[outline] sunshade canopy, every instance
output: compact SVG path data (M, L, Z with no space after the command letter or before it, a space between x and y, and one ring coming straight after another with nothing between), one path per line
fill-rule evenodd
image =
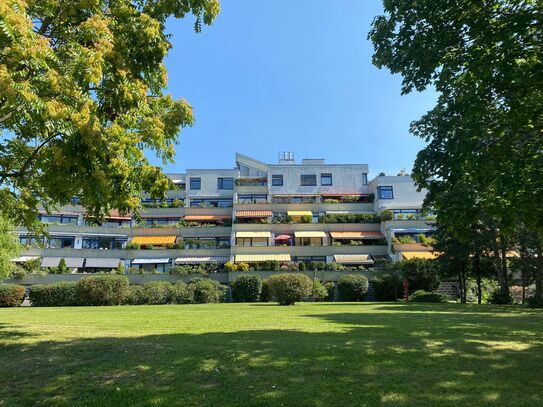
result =
M249 263L269 261L290 261L291 259L290 254L257 254L253 255L235 255L235 262L245 262Z
M163 245L174 244L176 241L176 236L136 236L132 239L132 243L143 245Z
M241 231L236 233L236 237L239 238L267 238L271 237L271 232L263 231L255 232L245 231Z
M117 268L119 264L122 261L118 258L87 258L86 260L85 267L88 268Z
M138 258L133 260L132 259L132 264L165 264L170 263L170 259L168 258Z
M339 255L334 255L334 258L335 262L343 264L373 264L374 262L370 255L365 255L359 254L355 255L349 254L343 254L341 255L337 254Z
M268 210L265 210L261 211L237 211L236 213L236 217L239 218L258 218L269 217L273 215L273 212Z
M60 264L61 257L44 257L41 263L41 267L56 267ZM84 258L64 258L67 267L70 268L79 268L83 266Z
M326 237L326 233L322 231L295 231L294 234L296 238L324 238Z

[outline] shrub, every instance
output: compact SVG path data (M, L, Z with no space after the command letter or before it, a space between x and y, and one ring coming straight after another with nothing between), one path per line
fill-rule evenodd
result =
M207 279L199 279L192 281L188 284L189 288L193 291L194 295L194 303L218 303L222 301L224 297L225 292L223 287L217 282L213 280Z
M505 293L502 293L500 289L498 287L491 295L488 302L492 304L512 304L513 300L510 293L509 292Z
M11 274L11 277L18 280L23 279L25 276L26 278L27 273L25 269L21 268L18 267L13 270Z
M300 217L300 222L303 223L311 223L312 221L312 216L310 215L304 215Z
M383 210L380 215L381 222L382 221L389 221L393 219L393 213L392 211L387 209L388 210Z
M115 269L116 274L121 275L125 274L124 273L124 269L123 266L121 262L119 262L119 263L116 270Z
M226 270L230 272L234 272L238 270L238 265L230 261L229 261L224 264L225 271Z
M268 280L269 293L270 297L279 302L280 305L291 305L298 301L310 296L312 291L313 285L310 279L306 275L300 274L279 274L269 278Z
M306 263L302 261L298 263L298 267L299 271L306 271L307 267L306 268Z
M268 260L261 263L259 269L265 271L279 271L280 269L280 265L278 261L276 260Z
M140 245L137 243L132 242L128 242L125 247L126 247L127 250L138 250L140 249Z
M339 203L339 200L337 199L328 198L323 200L323 203L328 204L332 203L335 204Z
M533 297L529 297L526 302L527 302L527 305L531 308L543 308L543 300L541 299L537 299L534 295Z
M352 275L346 275L340 278L337 283L340 297L343 301L362 301L365 297L368 291L368 287L369 285L368 280L365 276L359 275Z
M324 286L327 292L326 301L334 301L335 297L335 283L331 281L329 281L324 283Z
M169 272L174 275L187 275L192 269L193 268L189 265L176 265L172 267Z
M78 304L78 299L76 287L76 282L59 282L59 283L39 285L34 285L30 287L29 295L32 306L73 306Z
M120 305L123 301L127 293L129 283L127 277L115 275L100 275L96 276L91 276L83 278L77 282L77 293L82 305Z
M393 301L397 299L402 297L403 289L403 284L401 276L397 273L382 273L376 275L372 282L373 289L375 294L376 298L381 301Z
M239 263L237 266L239 271L247 272L250 269L249 264L245 263Z
M23 286L12 284L0 284L0 307L13 307L20 306L24 298L25 293L25 289Z
M262 280L262 286L260 296L260 302L268 302L270 301L269 290L268 280L264 280L263 282Z
M146 290L140 285L130 285L127 290L126 295L123 301L124 304L135 305L141 305L147 303L147 299Z
M427 259L405 259L393 264L393 268L401 272L402 276L408 280L410 293L411 292L419 290L430 291L435 291L440 285L441 281L439 277L437 263L435 260Z
M313 281L313 285L311 297L312 297L314 301L322 301L326 299L328 295L328 292L325 286L318 278Z
M141 249L146 250L153 250L153 245L149 244L143 244L145 245L141 245Z
M186 304L194 302L194 292L190 289L188 285L181 281L179 281L171 286L171 302L175 304Z
M171 289L172 284L168 282L162 281L152 281L154 282L149 282L142 285L146 299L146 304L152 304L156 305L165 304L170 303Z
M494 279L490 278L481 278L481 297L482 303L488 303L493 293L497 290L499 286L498 282ZM468 302L477 302L478 296L478 290L476 280L470 278L467 282L467 293L466 297ZM521 292L519 299L519 304L521 301Z
M418 290L410 295L410 302L422 302L443 303L448 301L447 296L441 293L435 292L429 292L422 290Z
M234 302L256 302L259 300L262 289L262 281L258 275L241 275L232 282L232 294Z

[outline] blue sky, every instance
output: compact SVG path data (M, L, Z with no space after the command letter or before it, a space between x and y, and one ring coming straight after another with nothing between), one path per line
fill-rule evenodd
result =
M409 122L418 118L433 106L436 96L431 92L400 96L400 77L371 65L372 45L367 36L373 17L381 13L381 0L284 0L278 1L222 0L221 12L212 27L205 27L200 35L193 32L193 17L169 21L167 31L172 34L173 47L166 61L169 74L168 91L176 97L185 97L193 107L196 120L196 126L182 130L175 164L166 166L165 170L171 172L183 171L188 168L233 168L235 151L275 164L279 151L294 151L297 162L303 158L325 158L328 163L369 163L371 176L381 171L394 175L402 168L410 170L417 153L424 143L408 133Z

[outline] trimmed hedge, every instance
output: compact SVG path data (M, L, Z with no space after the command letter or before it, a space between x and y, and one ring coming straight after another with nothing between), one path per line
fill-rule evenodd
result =
M270 297L277 301L281 305L291 305L298 301L311 296L313 288L313 284L310 278L303 274L278 274L267 279Z
M368 280L365 276L359 275L349 274L351 275L346 275L340 278L337 282L340 297L342 301L362 301L365 297L368 291L369 284Z
M448 301L447 296L441 293L435 292L429 292L422 290L418 290L410 295L410 302L422 302L443 303Z
M130 285L127 290L126 295L123 301L123 304L132 305L142 305L147 304L147 300L146 291L142 285Z
M166 304L171 302L171 291L172 284L168 282L164 281L152 281L154 282L149 282L142 285L146 302L146 304L151 304L155 305Z
M402 297L403 293L403 282L401 276L397 273L382 273L376 275L372 281L373 289L377 300L382 301L393 301L397 299Z
M225 288L217 282L213 280L207 279L199 279L191 281L188 285L188 287L194 294L194 303L218 303L224 300L225 292Z
M76 284L75 282L61 282L57 283L44 285L34 285L30 287L29 295L32 306L45 306L43 307L52 306L73 306L78 304L78 300Z
M259 301L262 302L269 302L270 300L269 289L268 280L263 280L262 283L262 287L260 296Z
M12 284L0 284L0 307L13 307L20 306L24 298L25 293L25 289L23 286Z
M260 297L262 289L262 281L258 275L241 275L234 280L231 285L232 289L232 297L235 302L257 302Z
M77 293L81 305L118 305L122 304L128 292L129 281L127 277L118 275L100 275L94 276L84 277L76 283Z

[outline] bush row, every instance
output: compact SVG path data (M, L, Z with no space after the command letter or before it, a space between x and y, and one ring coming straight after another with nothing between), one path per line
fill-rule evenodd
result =
M0 307L13 307L21 305L24 298L25 290L23 286L12 284L0 284Z

